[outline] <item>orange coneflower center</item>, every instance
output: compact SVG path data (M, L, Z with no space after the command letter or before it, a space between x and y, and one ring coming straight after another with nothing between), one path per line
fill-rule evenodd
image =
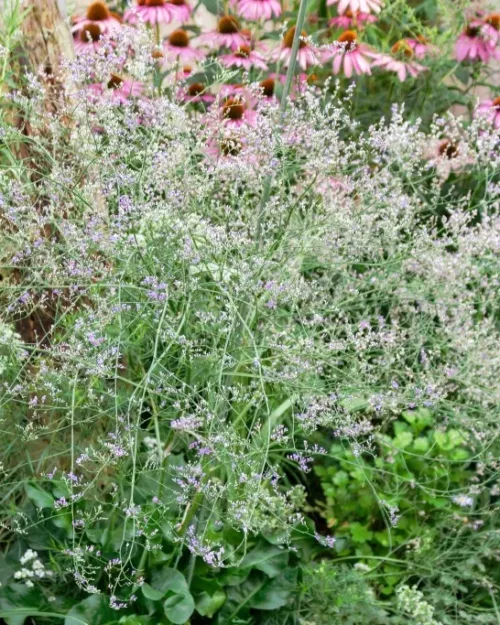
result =
M223 16L218 23L218 29L219 33L224 34L233 34L238 33L240 29L240 25L238 21L235 17L231 16Z
M162 50L158 49L154 49L156 50L153 50L151 55L153 59L157 60L158 59L164 58L164 54L163 54Z
M343 48L347 51L354 49L356 45L357 39L357 35L356 31L351 30L347 30L340 35L337 40L339 43L344 44Z
M238 139L230 138L223 140L219 143L219 147L222 154L226 156L237 156L241 151L242 146L241 143Z
M120 88L124 81L124 79L120 77L121 76L115 74L111 74L110 80L108 81L107 86L110 89L116 89Z
M292 48L294 38L296 29L296 27L291 27L284 36L283 41L283 45L288 48ZM305 31L301 31L301 37L299 41L299 48L304 48L307 44L303 39L307 37L307 33Z
M181 6L185 5L185 0L169 0L170 3L176 6Z
M108 19L110 16L110 12L105 2L97 1L90 4L87 9L86 15L87 19L94 21L99 21Z
M162 6L165 4L165 0L143 0L145 6L150 7L155 7Z
M205 90L207 88L202 83L196 82L197 83L192 83L188 88L188 92L189 96L194 97L201 95Z
M171 45L177 47L188 47L189 43L189 39L188 35L186 31L182 29L177 29L171 33L168 40Z
M242 119L245 109L243 102L239 99L230 97L226 101L223 106L223 117L233 120L238 120Z
M90 41L94 42L98 42L101 35L101 31L100 27L96 24L92 23L87 23L89 24L85 24L80 33L80 37L83 42L87 43Z
M439 155L447 158L451 160L452 159L458 157L458 147L447 139L442 141L438 149Z
M268 78L261 81L260 84L264 96L269 98L273 96L274 94L275 81L272 78Z
M403 40L399 40L392 46L391 51L393 54L408 58L412 57L414 53L407 41Z
M500 13L489 14L485 19L485 22L490 25L496 30L500 30Z
M250 56L251 50L250 46L244 45L242 45L237 49L235 53L234 53L236 57L243 58L247 58Z
M417 35L416 40L420 42L418 43L426 44L424 45L428 44L429 40L424 36L420 34L421 35Z
M468 26L467 26L465 30L465 34L469 37L477 37L479 34L480 30L478 27Z
M498 97L494 99L492 103L492 106L498 109L500 109L500 97Z

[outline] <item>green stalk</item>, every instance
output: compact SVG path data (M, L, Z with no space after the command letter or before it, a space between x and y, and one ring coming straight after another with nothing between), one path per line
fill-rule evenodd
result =
M280 125L283 124L285 114L291 89L293 78L295 73L297 57L299 49L301 34L305 20L307 9L307 0L300 0L299 8L292 47L291 52L291 56L288 68L280 105ZM262 222L265 206L269 200L273 175L269 174L264 182L264 186L260 204L259 213L257 224L256 235L257 247L260 243L262 226Z

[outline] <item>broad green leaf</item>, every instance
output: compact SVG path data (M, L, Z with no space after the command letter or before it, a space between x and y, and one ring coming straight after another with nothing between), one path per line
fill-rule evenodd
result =
M401 432L394 438L394 446L399 449L404 449L412 443L413 439L413 434L410 432Z
M415 439L413 445L413 450L416 452L420 453L424 453L428 451L429 447L429 442L427 438L423 436Z
M363 398L344 398L339 404L349 412L354 412L358 411L363 410L369 407L368 401Z
M240 568L244 569L249 568L257 569L265 573L270 577L275 577L281 573L287 566L289 558L289 553L285 550L262 541L248 553L246 555L241 563Z
M28 616L33 615L41 611L45 604L45 600L38 587L28 588L25 584L19 583L15 583L0 588L0 617L9 625L23 625Z
M141 587L141 591L144 597L153 601L157 601L162 599L166 593L160 590L157 590L145 582Z
M357 522L350 524L349 529L351 536L353 541L357 543L365 543L373 537L373 533L364 526Z
M170 621L176 625L184 625L192 614L195 608L195 603L192 596L189 592L183 595L179 594L173 594L164 601L164 610L165 614Z
M196 611L202 616L206 616L210 618L223 606L226 600L226 593L222 590L216 590L212 595L205 592L200 593L196 598Z
M184 576L180 572L175 569L166 567L161 567L154 570L152 574L149 586L153 589L162 593L164 597L168 591L182 595L189 594L189 588Z
M109 606L109 597L101 594L96 594L88 597L76 605L68 612L64 621L64 625L108 625L117 621L117 613Z
M28 483L29 484L25 484L25 490L28 497L38 508L53 508L54 502L52 495L42 489L38 486L33 485Z
M276 577L263 585L253 596L250 600L248 605L253 609L266 610L276 610L286 605L296 591L297 575L296 569L287 568L280 576Z

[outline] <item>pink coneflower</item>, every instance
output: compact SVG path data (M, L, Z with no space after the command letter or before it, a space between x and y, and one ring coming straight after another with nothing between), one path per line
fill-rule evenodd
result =
M210 93L209 93L207 85L199 82L194 82L189 85L185 85L179 90L178 97L185 102L192 103L202 102L206 104L212 103L216 98Z
M429 43L427 39L421 35L418 35L415 39L411 38L405 40L412 50L416 58L421 59L425 57L429 50Z
M332 5L337 4L337 10L340 15L344 14L348 9L354 13L358 11L365 13L370 13L372 12L379 13L383 5L383 0L327 0L327 5Z
M92 93L97 96L103 95L108 92L112 101L122 104L131 98L140 96L143 92L144 88L142 84L136 81L128 79L125 79L115 74L111 74L110 78L106 85L100 84L94 84L89 86Z
M218 60L227 67L237 67L242 68L248 71L252 67L257 67L255 68L266 70L267 66L261 54L252 49L248 44L240 46L230 54L220 56Z
M500 129L500 96L492 100L486 100L480 103L477 109L478 114L486 117L490 120L493 125L495 129Z
M237 9L239 14L246 20L261 20L259 19L270 20L273 16L277 18L281 15L282 11L281 3L277 0L239 0L237 3Z
M247 104L241 96L229 96L223 103L221 109L221 117L227 127L238 127L247 124L253 126L256 120L256 113Z
M109 9L105 2L97 1L91 3L88 7L85 16L78 17L74 18L74 25L71 32L75 33L80 32L85 25L89 23L96 23L103 34L112 33L120 29L123 21L119 15L109 10Z
M247 31L243 31L238 20L233 16L226 15L219 19L216 30L202 34L197 40L208 45L212 48L227 47L234 50L241 46L248 44L249 38Z
M205 55L202 51L191 46L188 34L184 29L177 29L172 32L163 46L166 58L171 61L175 60L183 64L189 64L203 59Z
M483 28L487 34L488 37L496 42L500 41L500 13L494 13L486 15L483 19Z
M100 27L97 23L94 22L83 25L74 39L74 43L75 51L79 53L86 52L95 51L101 47L101 40L102 32Z
M309 67L318 64L320 56L316 48L308 42L306 40L307 34L302 30L299 44L299 48L297 56L297 62L304 71ZM284 66L288 68L291 58L291 53L296 27L291 27L284 36L280 47L275 51L273 56L276 61L284 61Z
M231 131L220 134L220 131L216 136L212 136L206 143L206 154L216 160L234 158L240 156L243 150L244 146L243 138Z
M340 35L332 48L326 52L325 59L333 56L333 73L338 74L342 69L345 76L350 78L354 72L359 75L364 74L371 74L370 64L370 60L377 57L366 45L358 43L356 31L351 30L347 30Z
M137 24L141 21L154 25L163 23L168 25L175 17L175 11L172 4L163 0L138 0L136 5L127 10L124 15L124 19L131 24Z
M185 23L189 20L193 10L191 6L184 0L169 0L169 4L171 4L174 12L175 20L181 23Z
M493 56L495 56L495 52L496 38L482 28L480 22L476 21L468 25L458 38L455 45L455 54L458 61L470 60L474 61L479 60L485 63Z
M405 81L407 76L416 77L427 68L413 61L414 53L409 44L404 40L400 40L393 45L391 49L391 55L381 55L372 62L372 67L377 66L388 71L395 72L401 82Z
M354 12L349 9L347 9L344 14L331 18L328 23L332 26L344 29L349 29L353 27L362 27L364 23L373 23L377 21L377 17L368 13L360 12Z

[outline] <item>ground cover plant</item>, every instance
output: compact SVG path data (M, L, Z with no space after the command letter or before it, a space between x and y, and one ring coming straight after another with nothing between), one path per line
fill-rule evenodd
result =
M56 77L27 64L22 35L23 7L12 1L3 20L0 201L0 401L2 440L0 536L0 617L8 625L59 623L109 625L238 625L497 624L500 544L499 499L500 112L491 65L500 54L499 18L488 6L355 0L294 6L271 0L241 0L225 5L143 0L128 5L94 2L71 18L76 56L66 58ZM490 87L490 98L477 99L477 86ZM460 118L450 112L451 105L462 105Z

